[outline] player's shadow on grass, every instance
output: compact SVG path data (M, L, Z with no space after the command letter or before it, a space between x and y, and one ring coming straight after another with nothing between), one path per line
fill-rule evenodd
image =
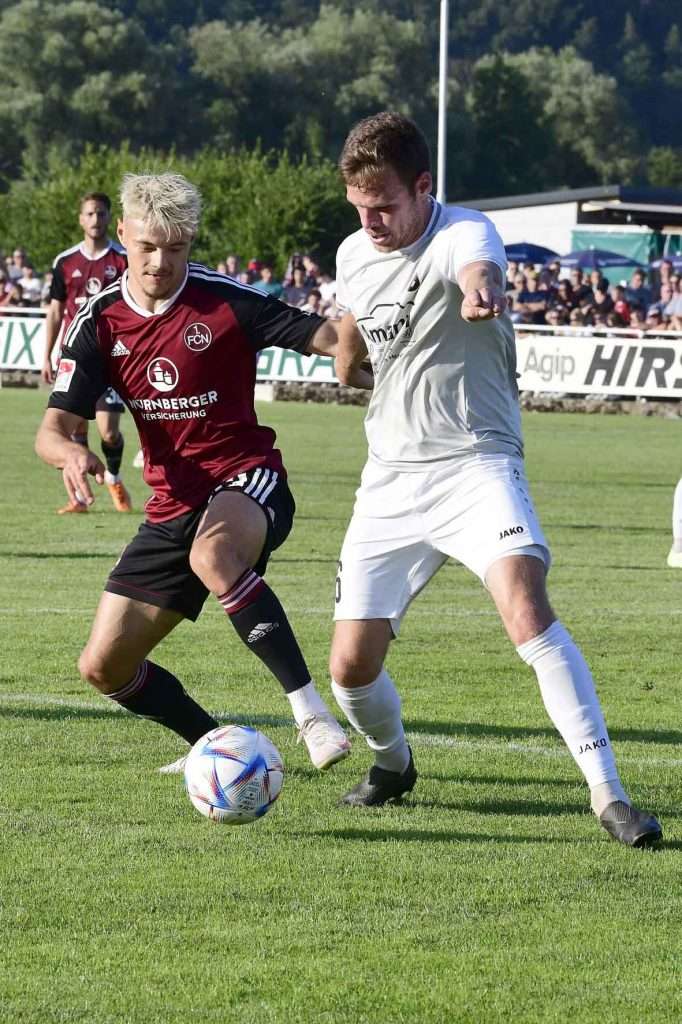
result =
M298 833L302 836L310 836L322 838L326 840L333 839L363 842L413 842L472 843L485 842L505 844L566 844L566 840L559 837L516 835L496 835L481 833L476 834L422 829L371 829L348 827ZM572 839L572 843L589 841Z
M18 705L0 705L0 718L27 719L42 721L91 720L121 718L121 711L115 707L90 708L86 707L78 708L70 706L51 706L29 707Z
M460 737L464 741L468 738L500 738L512 741L532 738L552 740L560 750L564 747L556 730L550 727L492 725L484 723L471 722L463 723L410 719L405 722L406 733L432 735L437 734L455 738L452 748L456 748L456 737ZM649 744L682 745L682 731L609 727L609 734L612 740L640 742Z
M421 800L418 796L411 798L410 803L416 807L436 810L440 811L447 810L484 815L514 815L526 817L559 817L571 814L582 814L585 810L585 804L566 805L525 800L479 800L459 801Z
M656 534L670 536L670 529L665 527L614 525L602 523L565 523L552 521L544 524L546 529L558 529L588 531L602 531L611 534L635 534L639 535Z

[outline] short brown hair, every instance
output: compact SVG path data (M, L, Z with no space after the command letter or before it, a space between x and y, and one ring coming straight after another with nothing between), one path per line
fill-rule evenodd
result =
M351 130L344 144L339 161L339 168L346 184L367 188L372 186L387 168L392 168L403 183L412 191L419 176L425 172L430 172L431 164L429 148L425 138L415 123L404 115L391 111L384 111L359 121Z
M103 203L109 212L111 211L111 201L108 195L102 192L94 191L90 191L81 196L79 203L79 210L82 210L83 205L88 201L95 201Z

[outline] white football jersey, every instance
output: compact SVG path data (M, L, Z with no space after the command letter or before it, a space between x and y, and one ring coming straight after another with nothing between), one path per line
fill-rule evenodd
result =
M433 468L432 464L480 452L521 455L523 451L518 400L514 330L508 316L470 324L459 315L463 296L455 278L463 266L482 259L496 263L505 275L506 259L503 244L491 221L480 212L464 208L444 208L434 200L432 216L423 235L409 247L389 253L378 252L362 228L345 239L337 253L337 305L352 313L366 342L374 373L374 386L365 422L370 456L387 467L411 471Z

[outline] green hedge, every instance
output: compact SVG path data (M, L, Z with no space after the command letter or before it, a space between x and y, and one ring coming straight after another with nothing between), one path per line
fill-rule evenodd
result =
M0 248L7 253L18 244L26 248L31 259L40 272L48 268L59 251L79 241L78 197L89 190L104 191L111 196L118 214L118 189L124 172L158 172L170 169L184 174L203 192L204 212L201 229L193 250L193 258L213 266L229 252L237 252L245 261L255 257L273 262L277 272L282 273L292 251L313 251L324 268L333 268L336 248L340 240L357 226L356 216L345 200L344 190L335 166L330 161L291 160L286 153L263 153L259 151L221 152L208 148L190 158L144 151L134 153L126 148L89 148L75 164L54 153L50 158L48 174L36 181L27 174L0 197Z

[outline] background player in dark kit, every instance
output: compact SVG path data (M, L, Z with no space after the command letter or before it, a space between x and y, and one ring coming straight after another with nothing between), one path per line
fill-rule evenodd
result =
M79 205L79 223L83 231L82 242L60 253L54 261L49 305L46 320L46 344L41 378L47 383L53 383L52 353L60 334L63 339L77 312L88 299L119 278L127 266L124 250L107 236L111 213L111 201L105 193L89 192L81 197ZM96 422L106 463L105 481L116 509L123 512L132 510L130 497L120 478L120 471L124 442L119 426L123 406L118 395L110 387L97 399ZM87 512L87 505L74 496L64 507L58 510L60 514ZM84 445L88 444L88 427L86 419L81 421L74 430L73 440Z

